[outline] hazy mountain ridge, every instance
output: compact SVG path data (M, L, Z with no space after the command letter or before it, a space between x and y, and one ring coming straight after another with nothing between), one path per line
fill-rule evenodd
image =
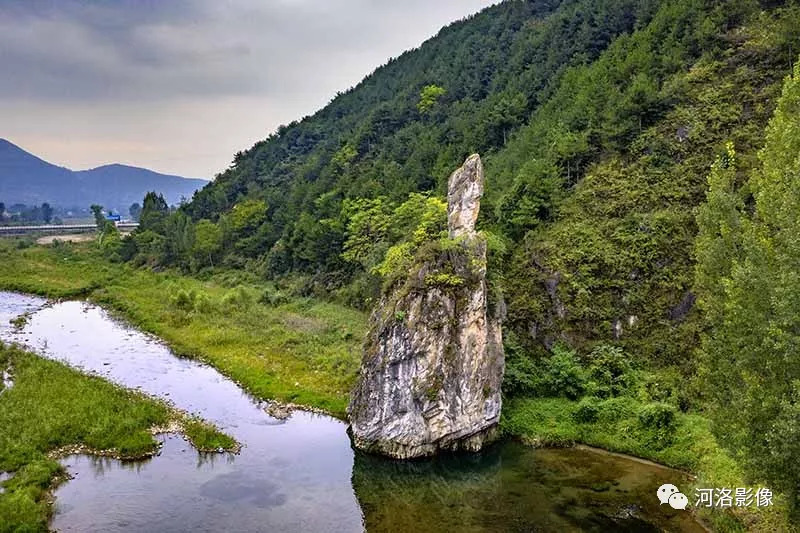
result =
M146 192L154 190L162 194L170 204L178 204L182 197L190 199L195 191L208 184L207 180L164 174L142 168L119 164L109 164L86 170L75 171L52 164L28 152L7 140L0 138L0 200L7 205L18 203L36 205L47 202L54 206L84 208L94 203L116 210L126 211L133 202L141 202Z

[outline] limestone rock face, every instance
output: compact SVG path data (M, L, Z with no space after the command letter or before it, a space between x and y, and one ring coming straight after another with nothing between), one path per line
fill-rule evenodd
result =
M405 282L396 284L383 295L372 316L359 378L348 409L354 443L359 448L399 458L410 458L434 454L440 450L477 450L495 434L501 411L501 385L504 369L501 323L504 307L502 301L490 301L486 278L486 242L474 229L483 188L483 172L479 156L473 155L450 177L448 196L448 227L453 238L421 257Z
M484 177L482 163L479 155L475 154L467 159L462 167L457 170L450 176L448 184L448 226L450 238L456 238L463 235L474 235L475 224L479 213L480 203L484 188Z

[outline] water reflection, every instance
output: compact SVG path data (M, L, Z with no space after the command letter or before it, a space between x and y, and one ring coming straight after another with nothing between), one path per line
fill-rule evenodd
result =
M435 459L411 462L389 461L360 453L355 454L353 485L364 515L366 529L372 533L429 531L434 523L437 531L480 532L507 531L704 531L686 512L660 507L653 488L665 482L681 483L680 475L664 469L582 449L535 450L514 442L505 442L493 446L478 454L443 456Z

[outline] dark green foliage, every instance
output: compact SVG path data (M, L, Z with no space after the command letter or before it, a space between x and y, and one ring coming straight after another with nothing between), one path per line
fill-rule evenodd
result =
M773 32L800 20L796 9L778 9L747 0L733 2L682 0L676 2L567 0L562 2L506 2L449 27L419 49L389 62L313 116L280 128L276 134L235 157L233 165L183 208L194 220L216 223L224 236L211 255L195 249L190 266L222 265L246 269L270 278L302 274L307 293L333 297L367 309L382 283L404 275L413 265L415 225L399 222L397 213L422 190L430 201L443 193L447 176L473 151L483 153L488 179L480 223L503 243L506 252L490 255L490 280L508 303L508 322L525 357L539 357L559 339L586 353L599 342L615 341L650 366L679 366L686 377L695 371L694 359L686 356L698 342L700 325L694 306L692 253L696 227L691 209L702 201L707 169L731 135L742 155L742 168L751 168L794 37L791 31ZM513 381L524 364L510 366ZM529 388L520 381L510 388Z
M164 223L169 213L169 208L163 196L154 192L149 192L145 195L140 216L140 224L139 229L142 231L153 231L163 235L165 231Z
M93 215L98 231L100 231L104 228L106 220L103 214L102 210L102 206L95 204L90 205L90 209Z
M588 362L587 366L589 383L588 387L592 393L600 397L619 396L633 389L636 381L635 372L631 363L631 357L620 348L607 345L599 345L588 356Z
M587 381L585 369L580 365L575 352L560 346L556 346L553 351L553 355L541 361L541 370L538 387L542 394L546 396L562 396L572 399L579 398L584 393Z
M789 81L760 162L755 154L764 146L766 126L778 100L780 82L800 47L800 11L795 2L698 0L507 1L444 29L420 48L390 61L316 114L288 125L233 159L233 165L174 214L153 194L144 200L141 229L120 245L120 255L151 266L176 266L214 275L210 267L236 269L270 280L278 289L256 296L233 291L221 299L224 307L246 306L257 298L268 306L280 305L281 295L331 297L366 310L378 293L433 256L457 260L453 241L442 237L446 177L473 151L482 154L488 179L479 222L488 243L488 277L495 304L502 293L508 312L504 330L507 359L504 393L508 396L585 397L575 423L637 428L635 450L668 448L674 410L690 411L711 401L720 439L747 456L750 472L788 490L797 486L795 437L799 372L795 356L797 246L796 210L797 98ZM420 281L450 290L470 281L442 262Z
M326 254L338 255L342 249L323 245L325 240L342 243L341 227L331 227L346 199L386 196L395 202L418 190L442 191L447 176L471 151L485 153L500 149L540 102L545 100L568 66L596 58L615 37L647 21L655 10L653 1L616 1L599 4L583 1L559 2L507 2L449 27L419 49L402 55L366 78L358 87L334 99L328 106L314 116L278 129L278 133L235 157L232 167L196 196L187 209L196 221L204 217L214 220L246 197L262 199L270 206L264 240L269 249L282 240L288 245L289 263L295 270L316 271L320 264L342 269L342 265Z
M574 421L581 423L592 423L597 422L600 414L600 399L595 397L585 397L579 402L573 415Z
M49 203L46 202L41 205L41 213L42 219L45 224L49 224L52 222L54 210Z
M722 1L568 0L560 2L506 2L449 27L420 48L389 62L315 115L289 125L234 158L233 165L181 210L210 231L188 253L165 246L160 255L141 261L199 269L214 265L245 269L271 279L297 274L305 278L305 294L328 296L368 309L382 283L404 275L412 265L421 205L441 198L447 175L475 150L484 156L488 182L480 223L504 245L505 253L490 254L492 289L504 293L508 307L507 329L513 330L526 357L541 355L560 338L585 353L598 342L617 341L622 348L656 366L680 366L687 377L696 368L688 354L698 342L700 325L694 307L692 251L696 228L691 208L702 201L706 170L732 132L742 153L742 168L751 167L794 36L787 28L800 19L796 9L777 9L748 0Z
M536 378L537 372L536 362L529 357L519 342L516 335L513 331L509 331L504 334L505 371L502 385L504 394L508 396L526 396L536 394L538 382Z
M138 202L134 202L129 208L129 215L133 221L138 222L140 219L142 208Z
M800 359L797 354L800 284L797 273L800 262L800 188L800 134L800 67L798 63L792 76L787 77L774 115L767 129L765 146L760 153L761 166L750 172L749 180L744 183L738 179L739 159L731 147L716 161L708 180L709 188L706 202L698 211L699 236L697 240L697 287L708 330L701 347L703 380L710 403L716 433L724 444L740 453L751 475L769 480L774 486L791 494L795 504L800 475L798 437L800 414Z
M638 419L642 428L648 432L648 439L655 449L660 449L670 444L674 439L676 428L676 411L674 407L668 404L656 403L643 405L638 414Z

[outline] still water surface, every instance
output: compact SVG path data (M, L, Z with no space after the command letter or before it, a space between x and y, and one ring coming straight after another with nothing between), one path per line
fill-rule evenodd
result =
M665 482L681 485L680 474L638 462L579 449L537 450L512 442L501 442L478 454L451 455L425 461L399 462L353 452L342 421L297 410L287 421L276 420L265 413L266 403L255 400L210 366L174 356L164 344L115 320L99 307L76 301L51 304L37 297L0 292L0 340L23 343L37 352L131 388L135 387L213 422L244 445L240 454L200 454L179 436L164 434L162 452L151 460L128 462L82 455L68 456L62 461L73 478L58 489L52 527L59 531L149 532L216 531L408 532L423 531L491 532L518 531L704 531L687 513L660 506L654 492ZM13 329L8 320L27 311L32 315L23 330Z

